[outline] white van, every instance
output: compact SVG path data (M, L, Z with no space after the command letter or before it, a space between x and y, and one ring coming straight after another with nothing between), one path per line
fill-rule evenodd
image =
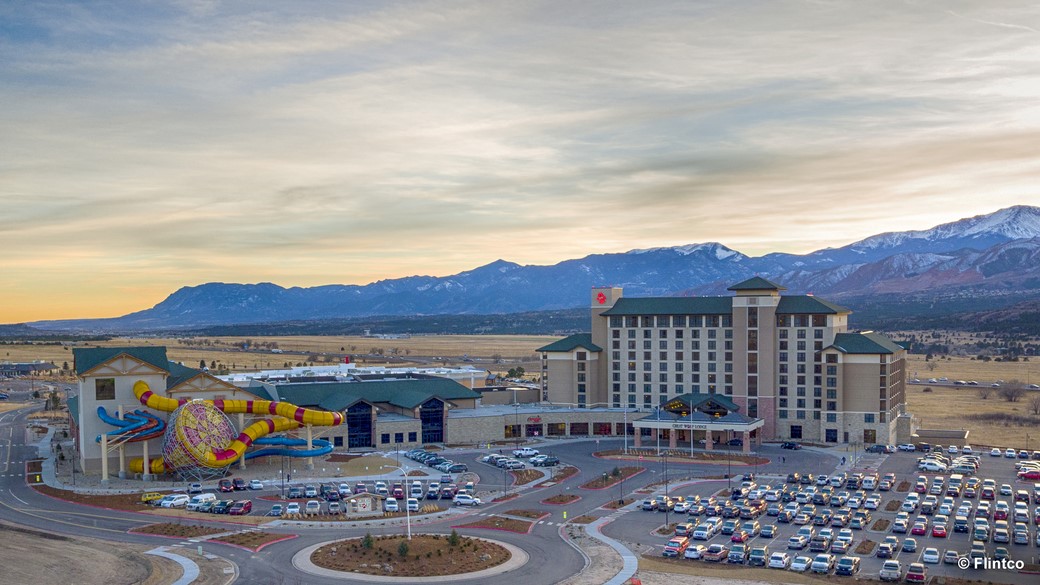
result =
M214 502L218 499L214 493L204 493L193 496L186 505L186 510L197 510L207 503Z
M877 476L872 474L866 476L863 478L862 487L865 490L874 490L877 485Z

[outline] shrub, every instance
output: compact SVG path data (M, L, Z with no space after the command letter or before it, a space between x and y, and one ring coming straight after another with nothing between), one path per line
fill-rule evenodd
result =
M366 533L362 540L362 544L363 548L368 549L372 549L374 545L374 539L370 533Z
M448 544L453 547L458 545L460 541L460 537L457 532L454 528L448 538Z
M406 557L409 551L409 547L406 540L402 540L399 544L397 550L398 554L402 557Z

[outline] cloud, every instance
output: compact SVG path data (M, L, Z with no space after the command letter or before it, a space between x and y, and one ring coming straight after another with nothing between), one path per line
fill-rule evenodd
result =
M0 313L0 321L50 315L32 274L52 272L73 281L137 293L122 298L125 313L182 285L207 281L274 281L286 286L362 282L414 274L451 274L498 258L543 265L588 254L716 240L748 254L808 251L889 230L921 228L1017 203L1039 204L1031 155L1040 121L1040 49L1034 40L1040 8L1029 2L872 5L865 2L786 2L538 3L426 2L319 4L183 2L124 9L64 2L0 8L1 110L0 247L16 252L0 264L19 283L18 298L42 301ZM60 316L98 313L64 298Z

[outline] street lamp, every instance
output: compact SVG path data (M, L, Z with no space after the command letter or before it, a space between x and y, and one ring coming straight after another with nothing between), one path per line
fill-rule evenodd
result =
M514 436L517 450L519 449L520 437L520 428L518 416L519 407L518 403L514 402L515 417L514 424Z
M411 532L410 517L410 510L408 507L408 499L406 496L405 501L406 515L407 535L407 539L410 541L412 538ZM402 474L402 487L407 483L407 475L402 467L383 465L382 468L390 468L399 470Z
M668 498L669 488L668 478L667 459L667 450L664 454L664 460L663 458L664 468L665 490L664 494L667 501ZM665 507L665 513L666 523L665 522L666 529L669 525L669 510L666 502Z
M624 411L624 452L626 456L628 453L628 430L627 407L627 401Z

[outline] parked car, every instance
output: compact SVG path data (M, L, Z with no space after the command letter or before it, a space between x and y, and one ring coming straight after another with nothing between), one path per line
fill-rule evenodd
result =
M162 498L160 505L160 507L167 508L184 507L191 500L187 494L171 494Z
M252 509L252 502L249 500L241 500L233 503L229 508L227 513L230 515L246 515L250 513Z
M459 494L454 497L453 504L457 506L475 506L481 504L481 500L473 496L466 494Z
M218 488L220 492L230 492L234 490L234 488L231 480L226 478L218 481Z
M308 515L313 515L320 514L321 510L321 502L317 500L308 500L304 508L304 513ZM394 505L396 506L396 501L394 501Z
M187 492L189 494L198 494L202 493L203 489L202 484L197 482L193 482L188 485Z
M803 556L797 556L792 559L789 569L794 572L805 572L809 568L813 561L813 557Z
M257 479L254 479L249 482L249 490L263 490L264 486L263 482Z
M835 575L853 576L859 572L862 558L853 556L844 556L838 560L835 566Z
M879 579L882 581L900 581L903 576L901 562L893 559L884 562L879 572Z
M233 478L232 481L233 489L236 491L243 491L247 489L247 484L243 478Z
M271 510L267 512L266 516L271 516L278 517L283 514L284 509L282 504L276 504L272 506Z
M300 514L300 504L297 502L291 502L286 505L285 510L285 514L289 515L290 514Z
M399 504L397 499L393 497L388 497L384 502L384 511L387 512L391 512L391 513L400 511Z
M784 442L779 446L783 449L798 450L802 448L801 444L794 442Z
M513 452L514 457L529 457L534 456L539 454L539 451L536 449L528 447L523 447L515 450Z
M791 556L784 552L773 552L769 558L768 567L775 569L787 569L791 563Z

